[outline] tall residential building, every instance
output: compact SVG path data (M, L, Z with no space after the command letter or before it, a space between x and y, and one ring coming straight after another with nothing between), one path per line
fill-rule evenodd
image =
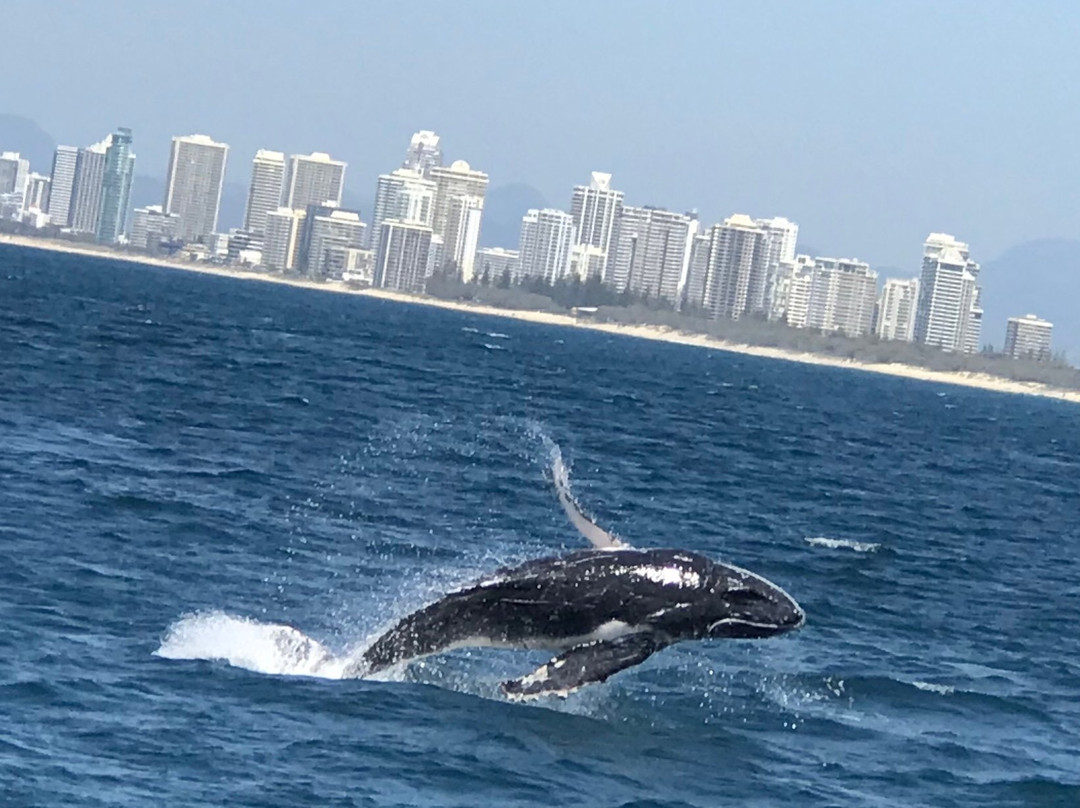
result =
M432 221L432 231L449 245L448 226L455 199L462 197L474 197L480 200L481 211L489 180L487 173L472 169L466 161L458 160L447 166L432 166L428 172L428 178L435 182L436 190Z
M692 239L687 271L687 278L684 288L682 298L679 302L679 308L694 311L700 311L704 309L705 292L709 269L709 259L711 251L712 239L715 228L711 228L703 232L696 233Z
M443 244L444 250L443 261L452 263L456 268L462 280L467 283L472 281L475 255L478 245L483 209L483 199L475 196L457 196L452 199L449 207L447 226Z
M53 225L63 228L69 226L71 218L71 209L73 198L79 149L72 146L58 146L55 151L52 166L48 214Z
M883 290L877 304L875 316L874 332L880 339L912 342L914 337L915 316L919 293L919 278L905 279L890 278L885 281Z
M132 133L130 129L121 127L110 137L110 144L106 150L105 163L102 180L101 210L96 235L98 243L111 244L117 243L124 232L127 219L130 196L134 175L135 156L132 151Z
M519 251L496 247L492 248L483 248L477 251L474 263L474 274L482 280L486 277L491 284L497 283L505 277L509 280L517 279L520 273Z
M260 235L264 233L266 224L266 217L269 212L276 210L281 206L285 180L285 158L283 153L274 151L259 149L252 161L252 170L243 228L247 232Z
M427 176L431 169L437 166L442 166L442 154L439 136L430 130L422 130L413 134L401 168L418 171L422 176Z
M379 248L376 254L374 273L374 286L412 293L424 293L432 238L432 228L423 225L395 220L387 220L382 223L383 231L378 240Z
M153 252L157 250L163 241L169 241L174 238L178 216L174 214L165 214L161 205L139 208L133 210L130 243L133 248L146 250Z
M704 297L704 309L714 318L738 319L751 311L751 305L754 301L751 291L762 287L760 279L764 278L767 266L766 233L749 215L737 214L712 227L711 246Z
M570 269L570 256L575 234L573 218L570 214L554 209L532 210L527 211L522 220L519 244L519 270L521 277L541 280L550 284L567 276Z
M807 320L807 327L827 332L838 332L851 337L859 337L870 333L876 296L877 274L866 263L851 259L836 259L817 257L815 263L810 292Z
M1052 323L1041 319L1032 313L1022 317L1010 317L1007 322L1007 327L1004 352L1013 359L1030 359L1038 361L1048 361L1051 357Z
M795 260L798 225L782 217L756 219L755 223L762 231L764 236L762 245L763 253L758 272L751 276L748 297L747 310L751 313L768 315L774 307L773 301L782 263L791 263Z
M402 168L378 177L372 217L372 232L368 235L373 242L381 235L381 222L391 219L416 223L428 226L432 225L436 188L436 183L425 178L418 169Z
M679 302L686 280L693 240L699 224L694 217L654 207L640 207L623 205L618 220L615 260L609 267L608 281L618 292L627 291L654 299L661 299L675 305Z
M980 294L976 284L980 265L970 259L968 245L947 234L932 233L925 242L914 335L917 342L956 352L973 352L978 350L981 333L982 310L979 302Z
M789 326L795 328L804 328L808 326L810 302L814 277L815 261L808 256L799 254L793 262L781 265L785 280L783 284L783 315L776 318L783 320Z
M13 193L24 194L30 171L28 160L21 157L18 152L1 152L0 157L0 194L8 194Z
M317 278L332 277L335 264L342 264L342 251L363 249L365 224L361 221L358 212L323 205L309 205L301 230L298 252L297 269L309 276Z
M283 206L267 213L266 218L262 260L265 267L270 270L280 272L293 271L297 265L297 257L302 223L306 215L306 211L299 211Z
M285 206L299 210L305 210L311 205L323 206L329 203L335 206L341 206L347 163L333 159L326 153L315 152L309 155L290 155L285 191Z
M165 213L178 215L176 237L185 242L191 242L216 232L222 190L229 146L205 135L196 134L188 136L177 136L173 138L167 177L166 192L163 207Z
M25 214L34 211L45 213L48 209L50 190L50 178L35 172L30 172L25 190L22 210Z
M70 218L70 227L74 232L96 234L100 220L103 182L105 170L107 148L110 144L111 137L101 142L85 148L79 149Z
M600 279L604 279L609 267L613 263L616 226L623 203L623 192L611 189L611 173L592 172L589 184L573 188L570 211L576 231L576 246L588 246L595 250L578 250L585 272L578 271L584 277L594 272L592 268L598 261L602 267Z

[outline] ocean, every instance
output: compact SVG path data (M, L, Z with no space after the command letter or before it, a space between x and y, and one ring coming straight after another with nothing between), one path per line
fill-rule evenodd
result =
M575 329L6 246L0 252L0 804L16 806L913 806L1080 806L1080 409L1074 404L773 360ZM545 477L554 452L566 459L576 495L597 520L636 546L685 548L754 570L791 592L808 614L802 630L770 640L685 642L570 697L519 704L501 698L497 685L546 661L546 653L473 649L427 658L378 679L341 679L345 661L406 612L508 564L581 548ZM322 664L296 651L308 641L326 651Z

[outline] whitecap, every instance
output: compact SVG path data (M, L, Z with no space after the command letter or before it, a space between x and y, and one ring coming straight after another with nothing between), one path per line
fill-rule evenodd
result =
M509 335L499 332L486 332L486 336L490 338L499 339L510 339Z
M925 682L921 681L915 681L911 684L920 690L936 693L940 695L949 695L955 692L955 687L951 686Z
M820 537L807 537L803 540L811 546L828 548L829 549L849 549L859 553L875 552L880 549L881 544L868 542L860 542L852 540L828 538L830 537L818 536Z

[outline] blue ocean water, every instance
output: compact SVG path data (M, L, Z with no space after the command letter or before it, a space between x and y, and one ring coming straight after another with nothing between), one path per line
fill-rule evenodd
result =
M1080 805L1080 435L1076 405L783 362L576 330L5 246L0 261L0 804L23 806L355 806ZM569 462L577 495L598 520L638 546L687 548L751 568L788 589L809 614L803 630L772 640L681 644L570 698L520 705L501 700L496 685L545 661L545 654L474 649L428 658L383 681L341 679L342 660L411 608L508 563L581 547L544 479L553 443ZM326 649L323 662L295 654L305 637Z

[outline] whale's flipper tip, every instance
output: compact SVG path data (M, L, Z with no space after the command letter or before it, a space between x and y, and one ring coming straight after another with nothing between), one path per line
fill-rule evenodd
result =
M510 700L523 701L546 696L564 697L590 683L602 682L615 673L641 663L665 644L649 634L630 635L608 641L599 641L577 646L544 664L533 673L501 684L501 690Z
M569 519L576 529L594 546L601 549L612 549L625 548L629 546L613 534L603 529L584 513L571 492L568 472L560 454L556 452L553 456L550 471L559 501Z

